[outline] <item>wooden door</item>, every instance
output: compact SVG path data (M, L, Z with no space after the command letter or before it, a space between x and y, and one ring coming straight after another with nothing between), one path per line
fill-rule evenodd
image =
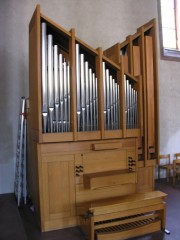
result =
M43 199L43 208L44 218L43 216L44 224L44 229L61 228L67 227L75 225L75 189L74 166L74 155L66 155L62 156L50 154L49 156L44 156L42 166L42 177L43 195L42 193Z

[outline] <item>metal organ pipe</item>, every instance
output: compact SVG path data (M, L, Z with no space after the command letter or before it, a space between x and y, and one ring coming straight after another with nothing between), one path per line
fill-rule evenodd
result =
M59 129L58 125L59 121L59 87L58 70L58 46L56 45L54 45L54 93L55 109L55 131L59 132L58 131Z
M117 129L120 129L120 116L119 118L120 112L120 103L119 105L120 98L119 89L119 85L120 84L116 83L116 123Z
M126 128L129 129L138 128L138 107L137 109L138 93L136 89L135 89L133 85L127 77L128 76L124 75L125 89L126 108Z
M53 90L54 92L53 85L53 36L49 34L48 37L48 100L49 114L50 130L50 132L53 132L53 128L54 112L54 97Z
M94 72L92 76L93 86L93 129L96 130L96 80Z
M67 124L68 126L67 127L67 131L70 131L70 122L71 120L70 115L71 117L70 112L70 66L68 62L67 67L67 94L68 108Z
M96 88L95 87L96 91L96 129L94 130L98 130L98 81L96 76L95 80Z
M43 131L44 133L53 132L69 132L71 119L70 108L70 64L63 55L58 45L53 43L53 34L47 34L47 27L46 23L41 23L41 45L42 49L41 53L42 71L42 119ZM76 50L76 91L77 121L77 131L94 131L98 130L98 80L88 60L88 55L82 51L80 45L76 43L75 52ZM102 62L103 85L104 103L103 101L104 121L104 129L109 130L120 129L120 89L119 85L111 72L111 70L105 62ZM137 101L138 97L138 93L131 79L128 79L126 75L124 75L125 97L126 106L125 110L126 118L126 128L130 129L138 127L138 106Z
M104 102L104 128L106 131L106 116L107 112L106 99L106 75L105 66L105 62L102 63L103 69L103 88Z
M110 78L109 73L109 69L106 69L106 96L107 104L106 102L107 106L107 130L111 129L110 128L110 90L109 85L110 87L109 80L109 76Z
M93 129L93 93L92 78L92 70L90 67L89 72L89 92L90 106L90 131L94 130Z
M42 52L41 61L42 59L42 108L43 130L44 133L51 132L59 132L70 131L70 65L66 61L66 60L60 52L58 45L53 43L53 34L47 34L47 25L43 22L41 25L41 34L42 38L41 42Z
M88 67L88 63L86 60L85 65L85 85L86 95L85 93L86 97L86 126L87 124L86 129L88 132L90 129L90 108L89 93L89 78Z
M118 129L118 85L119 84L115 83L115 90L114 88L115 92L115 121L116 129Z
M80 61L79 44L76 44L76 100L77 106L76 104L77 110L77 131L80 131L80 127L81 113L81 106L80 101L81 97L80 93L81 95L81 90L80 75Z
M67 68L65 59L64 58L63 67L63 72L64 88L64 119L63 123L64 127L64 131L67 132L67 114L68 112L67 105L68 107L67 102Z
M80 81L81 85L81 104L82 120L82 131L85 131L85 89L84 74L84 54L80 54L80 75L81 83Z
M114 108L113 101L113 79L111 75L110 78L110 113L111 125L111 129L114 129L114 117L113 106Z
M115 91L116 87L115 79L113 79L112 86L112 98L113 112L114 127L114 129L117 129L118 128L116 124L116 104L115 106L116 103L115 95L116 96L115 92L116 90Z
M92 68L89 67L90 65L88 61L88 57L85 53L81 53L80 45L77 42L76 47L76 84L76 90L77 98L76 96L77 102L76 100L77 108L77 131L94 131L98 129L98 108L97 79L94 72L93 72Z
M59 124L60 124L59 128L62 133L64 130L63 124L63 120L64 104L64 88L63 73L63 58L62 54L59 54L59 81L60 85L59 83L60 100L60 114L59 121L60 119Z
M102 63L103 69L103 82L104 102L104 129L106 130L110 130L119 129L120 127L120 106L119 101L120 103L119 89L119 85L113 77L110 72L110 69L107 68L105 62Z
M47 104L48 106L47 99L47 43L46 28L46 24L44 23L42 23L41 39L42 49L41 54L42 64L42 110L43 128L43 132L46 133L47 129L47 125L48 109Z

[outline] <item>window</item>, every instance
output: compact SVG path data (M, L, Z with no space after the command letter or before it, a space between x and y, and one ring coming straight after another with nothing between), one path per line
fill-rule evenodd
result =
M173 60L177 60L180 61L180 0L158 0L159 2L160 23L161 24L160 29L160 33L161 37L160 40L162 45L161 47L163 59Z

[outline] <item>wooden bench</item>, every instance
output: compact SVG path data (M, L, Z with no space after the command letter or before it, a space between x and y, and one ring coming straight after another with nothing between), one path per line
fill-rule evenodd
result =
M158 191L151 191L153 192L139 193L135 194L111 199L105 199L85 204L85 205L77 207L77 211L80 216L80 223L89 240L113 240L128 239L128 238L142 235L165 229L166 221L166 205L164 201L167 195L165 193Z

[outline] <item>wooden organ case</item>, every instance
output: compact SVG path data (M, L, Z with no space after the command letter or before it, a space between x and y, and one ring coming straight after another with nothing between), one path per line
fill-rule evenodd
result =
M103 52L101 48L94 49L75 36L75 29L67 31L40 12L40 7L38 4L29 25L29 99L28 122L28 184L29 192L33 202L36 216L42 231L46 231L81 225L89 239L124 239L156 231L165 228L166 210L164 201L166 194L154 190L154 168L156 164L159 148L158 105L158 94L155 20L151 21L138 29L134 35L128 37L123 43L119 43Z

